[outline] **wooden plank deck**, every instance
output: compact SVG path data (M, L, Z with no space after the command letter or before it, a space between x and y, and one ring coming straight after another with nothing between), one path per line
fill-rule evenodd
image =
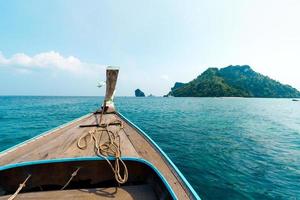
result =
M78 148L77 145L78 138L93 128L91 127L80 128L79 125L86 124L96 124L96 119L95 115L90 115L85 118L70 124L60 129L56 130L20 146L0 155L0 166L27 161L46 159L68 158L77 157L94 156L96 155L93 147L91 144L84 150ZM180 199L190 199L191 197L190 193L181 180L178 175L170 165L146 138L135 129L125 122L116 114L105 114L102 119L106 122L112 122L118 119L123 121L124 127L119 133L121 140L121 148L122 156L143 158L153 164L163 175L169 183L179 200ZM102 140L106 140L108 138L102 138Z

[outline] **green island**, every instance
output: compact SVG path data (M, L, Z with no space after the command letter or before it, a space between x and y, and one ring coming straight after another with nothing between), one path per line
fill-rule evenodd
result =
M215 68L209 68L200 75L195 79L187 83L182 83L176 82L174 86L171 90L166 96L183 97L254 97L277 98L296 98L300 97L300 92L296 89L290 86L291 85L286 85L254 71L250 66L246 65L238 65L234 66L229 66L221 69Z

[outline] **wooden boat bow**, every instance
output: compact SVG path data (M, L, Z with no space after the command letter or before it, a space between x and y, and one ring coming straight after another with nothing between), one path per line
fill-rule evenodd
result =
M113 102L113 98L119 70L109 68L107 72L106 95L103 105L103 109L99 112L92 113L75 120L31 139L0 153L0 196L0 200L9 198L17 189L30 172L31 177L15 199L135 199L200 199L192 187L169 158L150 137L115 109ZM114 176L115 174L105 159L99 156L93 145L89 145L81 149L77 147L78 138L101 125L115 122L119 120L122 124L122 128L115 126L109 126L108 131L114 133L118 128L119 146L122 160L128 169L128 179L123 185L116 182ZM114 136L107 134L102 134L95 137L99 138L99 145L103 144L108 141ZM106 158L115 166L117 160L113 155ZM79 166L81 168L76 173L71 180L70 177ZM124 173L124 168L120 167L120 174ZM86 137L87 143L92 142ZM69 179L68 185L64 187ZM60 190L63 186L65 190Z

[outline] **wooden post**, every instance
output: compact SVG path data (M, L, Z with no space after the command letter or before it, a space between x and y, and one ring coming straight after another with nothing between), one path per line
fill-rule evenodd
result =
M118 68L109 66L106 71L106 93L103 104L103 108L109 113L109 112L113 112L115 111L114 102L113 102L116 85L118 76L119 70Z

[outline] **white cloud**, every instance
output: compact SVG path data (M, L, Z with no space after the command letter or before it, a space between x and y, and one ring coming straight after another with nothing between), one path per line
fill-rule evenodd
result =
M83 73L93 73L95 70L100 71L106 67L103 65L87 63L81 61L77 58L73 56L64 57L60 53L53 51L44 52L37 54L33 56L29 56L23 53L18 53L13 55L9 58L6 58L0 51L0 67L10 67L15 69L19 71L28 71L38 69L47 69L56 71L61 70L69 72L78 74Z

